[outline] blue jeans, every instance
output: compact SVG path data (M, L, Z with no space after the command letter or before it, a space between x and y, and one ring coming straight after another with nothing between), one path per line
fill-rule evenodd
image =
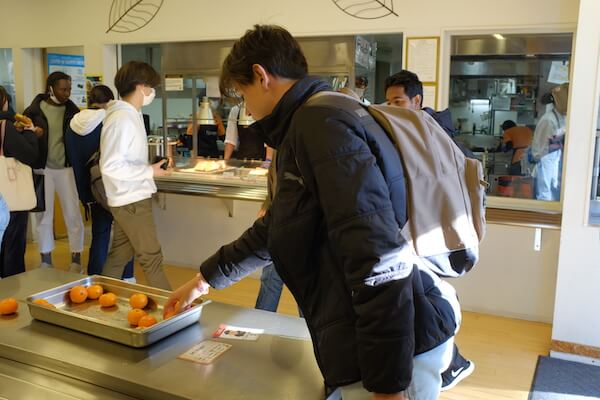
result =
M101 274L108 254L108 250L110 242L110 237L113 220L113 215L95 202L90 206L92 225L92 239L89 252L88 275ZM129 278L133 277L133 259L127 263L123 273L122 278Z
M9 223L10 217L10 212L7 204L1 194L0 195L0 244L2 241L2 239L5 231Z
M405 397L410 400L437 400L439 396L442 382L441 373L447 369L452 360L454 344L454 337L452 337L445 342L424 353L415 356L413 360L413 369L411 382L405 393ZM373 394L364 389L361 381L341 388L343 400L372 400Z
M269 264L263 268L261 276L261 284L258 296L256 302L255 308L267 311L276 312L280 299L283 287L283 282L279 276L273 264Z

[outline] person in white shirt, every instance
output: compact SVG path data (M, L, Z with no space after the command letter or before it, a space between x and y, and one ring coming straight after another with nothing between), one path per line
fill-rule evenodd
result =
M160 81L160 76L151 66L143 62L131 61L120 68L115 77L115 85L122 99L110 103L102 129L100 147L100 168L109 206L114 219L112 245L102 273L107 276L118 278L122 276L125 264L135 255L141 266L150 285L164 289L170 290L170 285L164 273L162 265L163 258L160 244L157 238L155 224L153 218L151 197L157 190L153 178L170 174L170 170L162 169L165 159L149 166L146 133L141 108L150 104L155 96L155 87Z

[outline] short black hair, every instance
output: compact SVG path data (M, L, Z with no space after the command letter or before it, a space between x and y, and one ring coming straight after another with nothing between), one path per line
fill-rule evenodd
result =
M554 98L552 94L550 93L545 93L541 96L540 101L542 105L553 104L554 102Z
M367 76L361 75L363 76L356 76L355 81L355 87L362 87L366 88L368 85L368 80Z
M95 85L88 93L88 97L87 99L88 103L88 107L92 107L95 104L103 104L109 102L110 100L114 100L114 95L112 91L108 86L102 85Z
M71 77L67 74L61 71L55 71L48 75L46 82L46 91L50 91L50 87L54 87L59 80L64 80L71 81Z
M253 83L253 73L252 66L259 63L267 72L276 77L296 80L304 78L308 73L308 67L306 59L299 44L287 30L279 26L273 25L254 25L253 29L249 30L239 39L235 42L229 54L223 62L220 80L220 91L225 96L230 95L234 84L247 85Z
M414 98L417 94L421 96L421 102L423 102L423 86L421 82L416 74L410 71L406 70L401 70L401 71L386 78L384 84L384 92L387 92L388 88L395 86L402 86L405 92L410 99Z
M513 121L511 120L505 120L502 124L501 126L502 130L507 130L516 126L518 125Z
M156 72L152 66L144 62L136 61L130 61L119 68L115 77L114 83L119 95L122 97L126 96L135 91L136 86L140 84L155 88L160 82L160 75Z

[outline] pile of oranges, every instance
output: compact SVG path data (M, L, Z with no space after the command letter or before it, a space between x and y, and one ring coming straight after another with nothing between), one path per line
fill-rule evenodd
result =
M148 298L145 294L141 293L135 293L130 297L129 302L132 308L132 309L128 314L128 321L130 325L139 327L140 328L150 327L158 322L154 316L148 315L144 309L148 304Z

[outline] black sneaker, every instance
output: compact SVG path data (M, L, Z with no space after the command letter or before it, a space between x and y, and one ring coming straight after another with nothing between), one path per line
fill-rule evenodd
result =
M442 384L441 391L449 390L456 386L460 382L473 373L475 366L473 362L464 358L458 351L458 347L454 347L453 359L448 369L441 374L442 380Z

